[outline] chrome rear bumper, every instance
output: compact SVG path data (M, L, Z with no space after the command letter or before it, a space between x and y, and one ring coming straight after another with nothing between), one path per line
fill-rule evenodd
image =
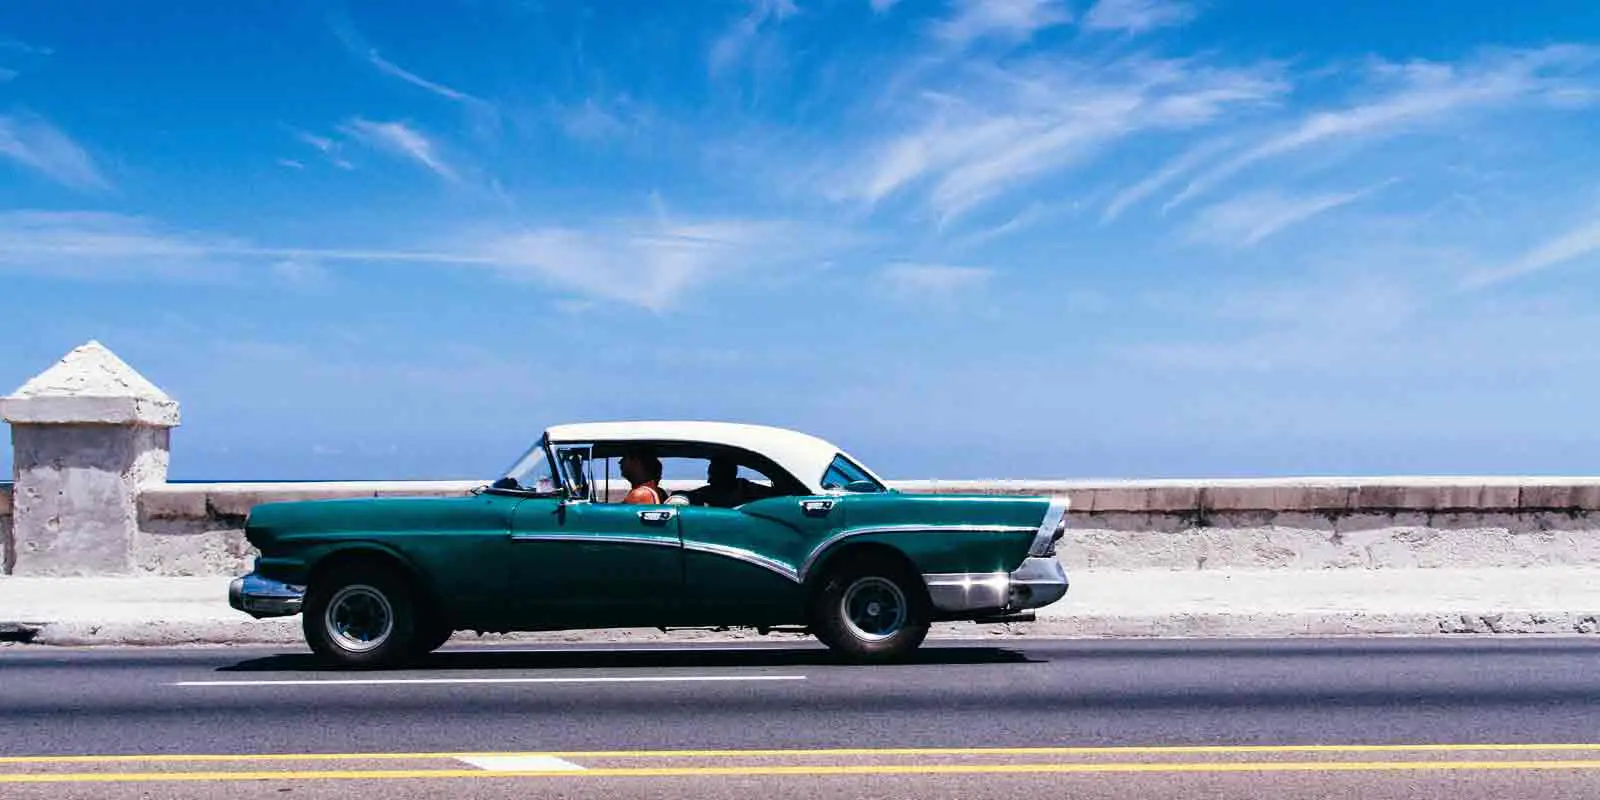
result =
M229 589L229 603L231 607L257 618L288 616L300 613L303 601L304 588L274 581L252 573L232 580Z
M1026 559L1018 569L1010 573L949 573L924 575L933 606L942 615L1009 613L1043 607L1064 598L1069 585L1067 574L1062 564L1055 557L1034 557Z

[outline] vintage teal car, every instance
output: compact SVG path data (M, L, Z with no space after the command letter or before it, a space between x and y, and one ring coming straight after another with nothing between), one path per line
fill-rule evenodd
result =
M554 426L503 476L468 496L372 498L269 503L251 510L245 536L259 552L253 572L231 583L230 605L257 618L302 614L305 640L318 655L343 666L391 666L433 651L457 631L496 632L615 628L745 628L808 631L837 652L857 661L884 661L917 649L935 620L1020 621L1065 595L1069 580L1054 551L1065 530L1066 498L903 493L892 489L848 453L816 437L780 428L718 422L613 422ZM611 466L632 453L632 478L653 486L652 464L709 464L704 487L650 494L644 503L620 503L631 487Z

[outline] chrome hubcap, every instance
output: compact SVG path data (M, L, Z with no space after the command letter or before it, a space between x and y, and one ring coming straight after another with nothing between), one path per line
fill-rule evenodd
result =
M325 616L326 627L335 643L343 649L354 652L365 652L380 646L391 634L393 627L393 611L387 598L375 588L365 585L350 585L339 590L329 602Z
M876 576L859 578L844 591L841 602L844 619L854 635L866 640L881 640L891 637L904 627L907 617L907 602L900 588L892 581Z

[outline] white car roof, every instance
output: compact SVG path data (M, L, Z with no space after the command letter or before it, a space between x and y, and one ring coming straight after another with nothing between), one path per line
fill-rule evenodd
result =
M872 477L882 482L871 470L833 444L817 437L789 429L752 424L706 421L618 421L555 425L545 431L550 443L621 442L630 441L687 442L723 445L755 452L770 459L814 492L821 492L821 479L836 456L843 454Z

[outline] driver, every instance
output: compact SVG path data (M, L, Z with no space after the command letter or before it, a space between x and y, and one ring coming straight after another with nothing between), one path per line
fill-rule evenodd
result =
M733 508L750 501L766 496L765 487L738 476L739 467L736 461L726 456L715 456L709 460L707 472L707 485L687 493L693 504L727 508Z

